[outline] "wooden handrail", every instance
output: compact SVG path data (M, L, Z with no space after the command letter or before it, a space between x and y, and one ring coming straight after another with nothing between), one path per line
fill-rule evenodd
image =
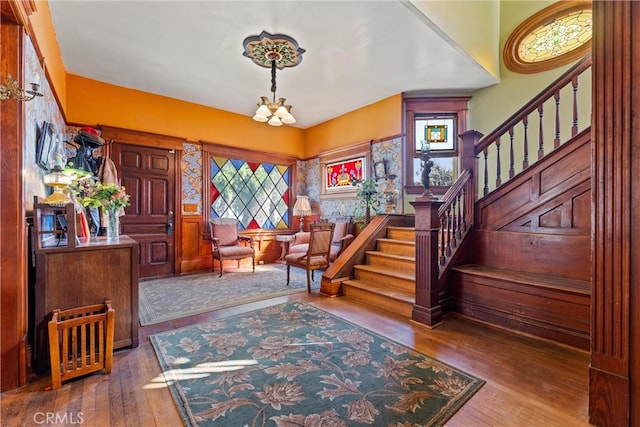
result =
M501 125L493 131L481 139L475 147L475 154L478 155L494 141L498 137L506 133L513 127L521 121L523 117L537 109L540 104L554 96L556 92L570 83L575 77L591 67L592 63L591 52L568 70L552 84L542 91L515 113Z
M454 183L446 192L442 197L443 205L439 209L438 215L441 216L445 210L449 209L455 198L460 192L466 184L468 180L472 178L472 173L471 169L466 169L461 172Z

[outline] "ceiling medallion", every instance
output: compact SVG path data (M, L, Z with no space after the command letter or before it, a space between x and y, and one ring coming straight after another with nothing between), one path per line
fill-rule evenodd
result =
M297 41L288 35L278 34L273 35L263 30L258 36L248 36L243 42L244 50L243 55L253 60L257 65L270 69L274 60L278 69L282 69L286 67L296 67L302 60L302 55L306 51L299 47Z
M280 34L272 35L264 30L260 35L247 37L243 42L244 50L243 55L253 60L253 62L262 67L271 68L271 84L272 100L263 95L253 118L257 122L266 122L272 126L281 126L285 124L293 124L297 121L292 114L290 105L285 105L285 98L280 98L276 102L276 68L295 67L302 61L302 54L306 51L299 47L296 40L286 35Z
M591 50L591 43L593 26L591 1L575 1L569 2L561 1L550 6L533 15L517 27L510 36L505 45L503 56L506 67L515 72L522 73L532 73L544 71L564 65L579 59Z

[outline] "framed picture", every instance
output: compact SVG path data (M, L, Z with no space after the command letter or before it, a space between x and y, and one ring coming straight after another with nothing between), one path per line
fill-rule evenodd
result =
M324 169L324 186L325 192L346 191L352 191L357 188L352 184L352 178L363 179L366 177L366 155L354 158L348 159L325 164Z
M386 160L382 160L374 163L373 165L373 169L376 180L378 180L386 177L387 176L386 165Z
M36 164L45 170L48 170L48 164L50 153L52 148L55 129L52 123L44 121L42 127L41 131L38 138L36 148Z

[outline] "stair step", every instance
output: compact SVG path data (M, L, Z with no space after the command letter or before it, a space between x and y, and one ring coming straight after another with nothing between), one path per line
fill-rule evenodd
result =
M411 318L414 302L415 304L415 292L411 292L405 289L398 288L394 286L386 284L376 283L355 279L343 281L343 297L347 298L356 302L369 304L388 311L399 314L407 318Z
M415 276L415 257L409 256L399 255L376 251L367 251L366 253L367 264L372 266L381 267L394 271L398 271Z
M356 265L354 268L354 277L356 279L370 283L380 284L392 286L408 290L415 292L415 273L411 274L398 271L392 271L387 268L369 265Z
M377 251L392 254L406 256L410 256L415 257L415 240L411 241L401 240L386 238L377 238Z
M462 273L471 274L483 277L523 284L531 286L543 288L588 296L591 296L591 285L590 281L581 280L549 275L542 273L535 273L506 269L493 267L484 265L471 264L452 268L452 270Z
M415 242L415 228L411 227L387 227L386 237L390 239L408 241Z

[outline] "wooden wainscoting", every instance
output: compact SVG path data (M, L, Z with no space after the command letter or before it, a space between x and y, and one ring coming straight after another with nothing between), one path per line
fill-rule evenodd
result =
M183 215L181 219L181 251L176 262L179 268L178 274L185 274L211 270L211 244L208 225L202 215ZM242 231L241 234L252 237L256 254L256 263L262 262L267 264L276 262L280 257L282 248L280 242L276 241L276 236L280 234L293 234L295 230L250 230ZM250 267L251 263L250 259L241 260L241 266Z

